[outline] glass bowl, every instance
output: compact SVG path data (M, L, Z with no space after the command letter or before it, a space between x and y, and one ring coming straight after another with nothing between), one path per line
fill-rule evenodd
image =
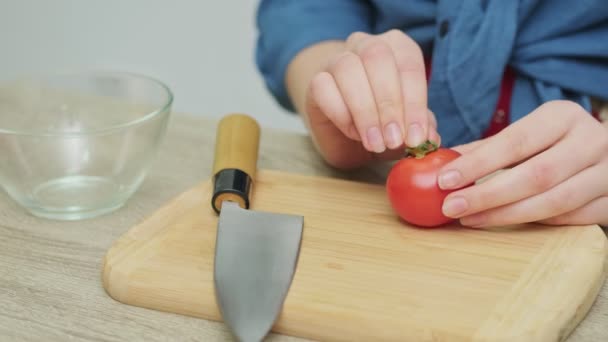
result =
M89 218L110 212L122 207L141 185L165 135L173 99L172 91L163 83L145 76L119 72L84 72L57 74L23 78L0 84L0 184L9 196L34 215L51 219L74 220Z

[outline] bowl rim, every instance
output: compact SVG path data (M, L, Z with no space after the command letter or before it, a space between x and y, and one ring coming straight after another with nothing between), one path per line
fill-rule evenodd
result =
M39 79L43 79L53 77L85 76L98 75L117 75L128 76L146 80L160 86L165 92L167 96L166 101L154 110L142 116L132 120L102 128L72 132L37 132L21 130L13 130L0 127L0 134L28 136L45 137L76 137L96 135L104 135L112 133L136 126L162 114L162 113L169 112L174 100L174 95L170 87L165 83L156 78L141 73L125 71L113 70L87 69L89 70L38 73L34 76L28 77L18 77L12 81L22 80L30 78ZM6 82L0 83L5 84Z

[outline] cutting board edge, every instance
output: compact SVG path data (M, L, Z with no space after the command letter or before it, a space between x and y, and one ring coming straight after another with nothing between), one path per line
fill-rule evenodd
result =
M127 282L122 282L118 279L127 279L130 272L127 267L122 267L126 258L138 250L146 246L151 243L144 238L157 236L167 229L169 225L172 221L164 219L171 216L165 214L176 207L181 213L192 207L192 203L196 200L195 194L202 189L212 186L212 179L210 178L199 182L174 196L161 206L153 211L151 215L144 217L115 240L105 254L102 261L102 270L101 275L102 285L106 293L112 298L122 303L133 305L124 298L128 292ZM163 223L155 228L152 224L157 219ZM150 232L146 232L145 229L151 226L153 227ZM143 236L138 236L143 232Z
M584 233L589 241L602 243L589 250L586 250L586 257L594 262L592 255L596 253L602 253L603 259L597 261L591 269L593 273L592 281L584 285L588 285L577 296L579 299L575 301L579 305L573 305L567 306L547 319L540 330L536 327L532 329L511 330L506 338L504 334L499 340L489 338L475 334L471 339L475 341L565 341L574 331L587 315L596 301L601 290L608 279L608 237L601 227L595 224L586 226ZM494 326L493 331L500 331L500 326ZM555 326L562 327L561 329L553 329ZM567 297L570 294L562 294Z
M569 323L565 325L561 332L559 334L560 338L559 341L566 341L568 338L575 330L578 326L586 317L597 300L598 296L608 278L608 257L603 265L605 265L601 275L595 283L590 287L585 301L578 307Z
M561 342L567 339L588 314L591 309L597 300L600 292L605 285L608 279L608 237L603 229L598 225L593 225L595 230L601 234L601 241L603 241L603 247L604 257L603 268L600 269L600 274L597 279L597 282L589 286L588 293L584 302L577 308L569 325L565 325L562 331L561 338Z

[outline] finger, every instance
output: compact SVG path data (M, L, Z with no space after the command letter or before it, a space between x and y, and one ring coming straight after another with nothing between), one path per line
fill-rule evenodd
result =
M350 169L364 165L373 159L373 153L366 151L361 142L351 139L344 135L328 117L319 109L317 101L313 100L311 92L309 90L306 94L306 109L307 115L303 117L305 123L309 129L311 134L311 141L324 160L331 166L340 169Z
M585 140L586 131L575 129L553 147L533 157L526 162L499 174L483 183L454 192L448 195L445 201L447 212L443 214L456 218L484 211L518 201L545 192L595 163L600 158L599 153L604 153L604 149L596 148L593 142L589 142L590 146L584 149L580 149L580 142ZM453 198L459 198L460 206L449 205ZM465 211L449 211L454 208L458 208ZM570 152L579 150L578 154ZM466 201L466 207L461 204Z
M429 126L427 110L428 106L427 99L427 83L425 67L423 55L419 46L416 42L399 30L392 30L380 36L386 40L391 47L396 60L397 69L399 71L403 105L405 113L405 128L406 144L411 147L417 146L423 142L428 138Z
M472 142L452 147L452 149L462 154L464 154L469 153L478 147L485 143L487 143L486 139L480 139L482 140L477 140Z
M551 106L541 106L536 110L495 135L488 138L473 149L443 167L438 178L439 186L443 189L452 189L461 187L493 172L525 159L542 151L556 142L568 131L571 120L564 118L557 119L551 114L555 114ZM539 127L542 127L542 133L539 133Z
M381 161L393 161L398 160L404 157L404 153L402 150L398 149L388 149L381 153L374 153L372 157L374 160Z
M563 214L539 221L540 223L552 225L584 225L595 224L608 225L608 196L602 196L593 200L581 207L569 212Z
M429 129L429 135L428 140L432 141L433 142L438 146L442 145L441 144L441 138L440 136L434 127L431 126Z
M428 115L429 129L428 139L433 142L437 144L439 147L441 144L441 138L437 130L437 122L436 118L434 114L431 110L427 110Z
M427 114L428 118L429 126L435 129L437 129L438 126L435 114L434 113L434 112L429 109L427 109Z
M338 129L346 136L354 140L360 140L360 137L355 127L350 113L344 101L336 83L332 75L327 72L321 72L314 77L311 82L310 89L311 95L317 106Z
M365 69L372 91L374 97L377 110L379 114L385 145L391 149L395 149L403 144L404 128L404 121L403 108L401 96L401 86L397 67L393 53L389 45L381 39L368 39L355 47L355 51L360 57Z
M354 32L347 37L346 43L346 47L348 50L355 51L357 46L364 42L366 40L373 37L372 35L364 32L359 31L355 32Z
M584 170L548 191L517 202L461 218L461 224L478 227L485 226L516 224L528 222L533 222L560 215L576 209L596 198L600 197L608 191L606 183L603 179L608 171L606 165L598 164Z
M366 149L371 152L381 153L386 149L381 132L379 119L371 88L369 84L365 70L360 58L351 52L348 51L337 58L335 62L330 65L329 70L332 75L345 102L352 116L352 119Z

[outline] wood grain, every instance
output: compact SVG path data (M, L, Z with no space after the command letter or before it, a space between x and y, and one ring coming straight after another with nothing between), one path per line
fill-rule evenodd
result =
M218 128L216 139L213 172L215 174L224 169L238 169L246 173L252 178L256 176L260 134L260 128L258 123L252 117L242 114L230 114L221 119Z
M30 216L0 191L0 308L0 341L211 341L230 341L230 336L222 323L122 304L109 297L103 288L100 275L104 256L113 243L129 230L177 195L210 177L217 120L211 120L192 115L178 113L172 117L166 138L145 182L126 206L115 212L95 219L76 222L49 221ZM340 172L326 166L313 148L308 137L262 128L258 166L264 168L380 184L384 180L389 164L378 164L351 172ZM608 341L608 285L605 284L589 313L568 338L568 342ZM266 341L279 342L307 340L272 333Z
M520 226L491 231L462 229L455 226L430 230L408 227L395 218L387 201L383 186L263 170L258 172L252 209L304 215L305 228L298 268L282 313L273 331L289 335L327 341L379 340L394 341L562 341L583 317L594 300L605 278L608 253L608 240L598 226L572 227ZM213 288L213 263L217 215L204 207L212 193L212 182L205 182L181 195L128 233L108 252L104 273L104 287L113 298L127 304L220 321Z

